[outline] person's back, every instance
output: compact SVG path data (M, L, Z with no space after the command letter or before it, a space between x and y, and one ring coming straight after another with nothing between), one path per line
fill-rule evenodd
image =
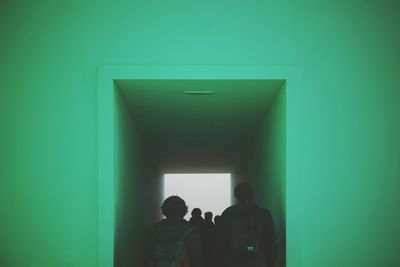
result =
M168 253L183 254L183 259L178 259L178 266L203 267L203 254L201 237L197 229L190 225L183 217L187 213L187 208L183 200L178 197L174 196L165 200L162 209L163 209L163 213L167 218L160 221L151 228L148 234L148 252L149 266L153 267L164 266L171 266L166 263L165 257L174 257L177 255L168 255Z
M206 212L204 215L204 235L203 239L204 247L205 262L207 265L209 267L213 265L215 261L214 254L215 245L215 241L216 227L212 220L213 215L212 212Z
M215 234L215 227L216 227L212 220L212 212L207 212L205 213L204 224L204 230L206 235L210 236L214 236Z
M276 243L273 222L269 211L258 206L254 203L239 203L227 209L223 212L221 225L225 241L224 247L227 258L228 266L241 266L245 267L256 266L266 266L263 262L268 263L267 267L273 266L276 259Z
M202 229L204 225L204 220L202 216L202 211L198 208L194 208L191 213L192 216L191 217L189 220L189 223L198 228L199 232L200 231L204 230Z
M258 206L252 202L253 192L250 184L240 184L235 189L235 194L239 201L239 203L228 208L221 214L221 222L218 228L217 253L220 257L220 265L228 267L241 267L266 266L270 267L274 266L277 258L277 246L272 217L269 211Z

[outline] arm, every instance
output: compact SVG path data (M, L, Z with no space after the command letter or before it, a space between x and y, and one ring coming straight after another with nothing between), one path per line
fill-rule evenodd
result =
M278 256L278 247L273 219L270 213L271 212L266 212L265 215L265 225L262 246L263 250L262 253L264 256L268 265L272 267L276 265L277 260Z
M226 210L221 214L220 224L216 226L215 246L214 249L214 256L215 262L216 260L215 266L226 266L227 249L228 223L228 218Z

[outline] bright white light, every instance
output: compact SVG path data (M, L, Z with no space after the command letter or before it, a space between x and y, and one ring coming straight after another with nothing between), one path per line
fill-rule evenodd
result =
M191 173L189 174L164 174L164 199L172 195L176 195L184 199L189 208L188 213L185 217L185 219L189 219L191 215L190 214L193 208L200 208L203 213L203 217L205 212L210 211L215 215L220 215L227 207L231 205L231 177L230 173L207 173L195 174Z

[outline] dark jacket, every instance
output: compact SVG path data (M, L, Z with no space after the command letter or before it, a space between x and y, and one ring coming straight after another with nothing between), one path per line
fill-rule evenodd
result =
M150 262L153 251L157 242L172 242L176 241L181 238L190 227L193 227L185 219L179 218L167 218L162 220L153 226L150 230L148 235L147 256ZM191 265L191 267L204 267L203 263L203 259L202 242L199 232L195 229L183 240L186 246Z
M248 267L253 266L263 266L267 265L269 267L275 266L277 258L277 244L273 220L269 211L256 205L254 202L247 202L245 203L239 203L228 208L221 214L221 222L217 228L217 236L216 253L221 257L220 265L232 267L235 266L244 266ZM258 226L257 229L261 237L258 248L259 250L259 260L254 260L254 257L249 257L241 255L235 251L232 251L230 242L230 234L232 223L244 217L254 218ZM254 263L249 263L249 261L254 261ZM260 261L257 264L256 261Z

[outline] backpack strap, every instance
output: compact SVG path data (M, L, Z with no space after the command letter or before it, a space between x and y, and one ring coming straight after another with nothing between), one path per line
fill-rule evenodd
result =
M261 233L260 233L258 228L257 225L258 227L256 220L256 209L254 209L252 214L252 218L254 230L254 233L256 237L256 240L252 240L256 243L254 243L256 251L257 249L258 251L258 246L260 242L261 238Z
M184 233L181 237L181 238L178 239L178 241L183 241L189 234L195 230L195 227L189 227Z

